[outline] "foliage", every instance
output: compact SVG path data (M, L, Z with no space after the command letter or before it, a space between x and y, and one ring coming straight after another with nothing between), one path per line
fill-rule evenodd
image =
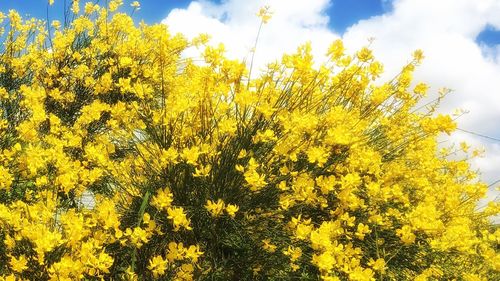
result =
M122 1L112 0L106 8L87 2L80 12L79 1L73 1L73 19L64 24L22 19L14 10L0 16L4 43L0 58L0 276L0 280L110 280L368 280L443 279L480 280L499 277L500 257L497 250L500 233L487 218L499 212L496 204L477 211L477 201L484 196L487 188L468 167L467 159L449 160L453 148L438 150L437 135L454 131L455 125L450 116L434 114L442 95L422 110L415 108L428 91L424 83L410 89L413 71L424 56L417 50L412 59L393 80L380 84L378 79L383 68L367 47L349 56L340 41L333 42L328 52L328 62L316 68L308 44L266 68L258 78L252 79L243 63L225 58L223 46L209 47L206 34L190 41L170 33L165 25L135 24L129 16L117 10ZM184 50L197 47L202 55L201 61L183 57ZM266 9L259 14L264 22L270 19ZM465 156L476 156L464 145Z

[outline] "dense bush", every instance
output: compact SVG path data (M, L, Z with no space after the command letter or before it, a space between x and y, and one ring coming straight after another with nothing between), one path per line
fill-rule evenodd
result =
M475 154L463 145L462 159L449 160L455 149L438 149L437 135L454 131L455 125L450 116L434 114L443 95L419 109L428 87L422 83L412 86L412 72L424 56L418 50L396 78L383 84L376 80L383 68L367 47L349 56L340 41L332 42L326 63L315 68L308 44L262 71L258 78L251 79L245 64L224 58L224 47L210 47L204 34L191 41L170 33L165 25L135 24L128 15L117 12L121 1L112 0L106 8L87 2L80 12L78 1L72 7L73 19L63 24L53 21L48 29L40 20L23 20L14 10L0 16L4 43L0 55L0 271L0 280L110 280L374 280L439 279L478 280L499 278L500 260L497 247L500 233L487 219L499 210L494 204L480 211L475 207L487 188L469 168L466 158ZM202 60L185 58L182 53L189 48L199 48ZM268 20L265 9L261 16Z

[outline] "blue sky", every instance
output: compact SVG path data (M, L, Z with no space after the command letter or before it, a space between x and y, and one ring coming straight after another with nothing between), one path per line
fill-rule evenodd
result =
M361 19L368 18L374 15L382 14L385 11L383 2L379 0L335 0L326 11L330 17L330 27L335 30L341 33L348 27ZM144 19L148 23L157 23L167 16L170 11L175 8L186 8L191 1L189 0L144 0L139 2L141 3L141 9L137 15L140 19ZM46 18L47 0L0 0L0 10L5 11L9 9L16 9L22 14L29 14L38 18ZM49 10L49 14L53 19L57 14L61 14L64 9L64 0L55 0L55 5ZM67 4L72 1L66 0ZM218 3L222 1L213 1ZM126 3L132 1L124 1Z
M500 43L500 31L491 26L488 26L477 36L476 41L487 45L499 45Z
M337 33L343 34L347 28L361 20L386 13L391 11L392 6L389 0L334 0L327 9L326 12L329 17L329 27ZM141 10L133 16L138 20L143 20L148 23L158 23L167 16L172 9L177 8L185 9L190 4L191 0L141 0ZM47 17L47 0L0 0L0 11L6 12L10 9L15 9L22 14L44 19ZM500 32L491 26L488 26L477 36L476 41L487 45L495 45L500 44ZM61 18L63 13L65 0L55 0L54 6L49 9L49 19ZM125 0L124 11L127 11L127 4L131 2L130 0ZM222 1L218 0L213 2L219 3ZM72 0L66 0L69 4Z

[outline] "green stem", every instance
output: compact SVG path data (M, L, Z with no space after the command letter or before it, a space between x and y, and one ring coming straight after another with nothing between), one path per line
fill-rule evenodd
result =
M247 86L247 90L249 89L250 85L251 76L254 60L254 58L258 41L262 27L264 23L264 21L261 21L259 27L254 45L252 51L252 56L249 69L249 72Z
M141 225L144 213L149 201L150 195L151 197L151 192L148 190L144 196L140 207L138 217L138 221L136 226L138 227ZM131 266L133 271L135 272L135 267L137 259L137 249L138 248L134 247L132 255L132 264Z

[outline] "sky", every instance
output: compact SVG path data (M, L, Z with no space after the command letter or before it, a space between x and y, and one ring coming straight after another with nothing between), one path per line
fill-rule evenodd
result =
M273 13L272 19L262 28L255 56L254 66L262 67L268 62L278 59L285 52L292 52L301 44L310 41L316 58L320 62L328 46L335 39L341 38L352 53L367 44L369 38L375 38L370 46L378 60L385 65L386 77L392 77L411 57L411 53L416 49L423 49L426 58L415 74L415 80L431 84L431 92L437 92L439 88L445 87L453 90L452 94L445 99L440 110L445 113L453 113L456 108L469 112L457 120L459 130L443 140L445 145L465 141L477 147L484 147L486 151L485 157L470 161L473 167L481 171L481 179L490 184L500 179L500 0L273 0L201 0L197 1L185 0L142 0L140 11L134 12L134 18L149 23L166 23L172 32L180 32L190 38L202 33L211 33L213 45L221 42L226 45L227 55L236 59L243 59L247 57L257 34L259 20L255 15L261 6L269 5ZM54 19L61 15L64 8L64 0L57 0L47 15L47 0L0 0L0 11L11 9L40 18ZM499 196L500 192L490 188L489 199ZM124 12L131 11L130 0L124 0Z

